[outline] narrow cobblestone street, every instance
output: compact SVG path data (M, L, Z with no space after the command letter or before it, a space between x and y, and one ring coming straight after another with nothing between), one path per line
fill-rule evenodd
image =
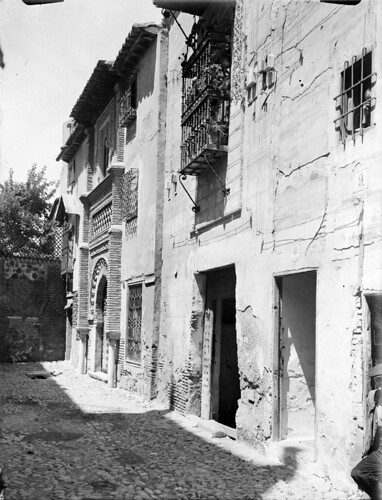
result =
M109 389L106 385L87 376L77 375L66 361L57 363L0 365L1 430L0 435L1 450L0 463L4 467L6 483L5 500L40 500L177 499L325 499L340 500L362 496L335 489L327 479L276 462L272 462L227 437L218 439L196 426L194 420L141 401L125 391L118 389ZM26 376L26 371L42 369L57 374L45 379L31 379Z

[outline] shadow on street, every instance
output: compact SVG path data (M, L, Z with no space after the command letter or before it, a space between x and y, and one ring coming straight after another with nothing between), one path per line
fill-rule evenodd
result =
M181 427L167 417L168 410L140 410L135 406L129 407L128 392L122 407L110 412L103 394L108 390L101 382L91 381L95 384L93 404L84 411L71 399L53 377L42 379L29 379L24 373L30 369L44 370L43 365L0 365L0 374L4 382L0 391L1 408L0 413L1 422L0 441L3 451L0 461L5 470L4 477L7 484L4 500L89 499L182 498L222 498L259 499L279 481L287 482L294 476L297 466L296 449L288 449L287 465L257 465L233 455L220 447L218 438L215 445ZM94 405L94 411L88 411Z

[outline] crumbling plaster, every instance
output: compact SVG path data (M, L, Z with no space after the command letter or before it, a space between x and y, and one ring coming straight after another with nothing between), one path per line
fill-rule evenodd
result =
M240 152L242 162L241 213L239 218L209 229L192 234L194 219L189 200L180 187L165 200L163 291L162 347L169 381L171 370L178 375L186 359L194 329L193 288L194 274L234 264L236 273L236 322L241 386L242 392L236 420L239 437L261 447L271 438L273 431L272 372L275 348L274 299L275 277L302 271L317 270L316 355L317 412L316 417L316 444L318 457L340 469L360 454L362 417L362 336L358 332L360 320L360 289L382 290L381 277L380 161L381 153L377 138L377 127L370 127L361 138L341 144L333 122L337 115L333 98L339 93L340 77L344 62L359 54L364 46L372 46L376 73L380 73L380 61L376 30L376 15L382 8L367 0L354 8L312 2L248 1L244 3L244 73L255 59L271 52L275 58L276 82L271 89L258 93L257 100L249 106L245 98L234 110L234 125L230 131L230 161L236 161L235 153ZM170 31L166 163L168 173L179 170L181 76L179 58L184 50L184 39L175 25ZM180 14L178 19L186 32L191 26L191 16ZM243 128L242 149L234 149L232 141L239 136L241 119ZM186 182L191 196L195 195L195 181L190 177ZM377 108L374 115L377 125L382 118ZM379 96L381 85L378 79L374 90ZM198 360L199 352L193 351Z
M378 72L379 61L376 46L375 12L369 1L355 11L345 7L296 2L283 3L279 2L247 2L247 23L256 26L247 40L247 59L272 53L275 59L276 83L273 89L259 94L257 101L246 109L244 151L244 202L252 211L258 236L262 241L258 262L242 273L238 264L238 296L240 296L240 276L252 276L268 293L272 285L268 275L318 268L317 299L317 404L318 453L332 457L338 468L345 455L349 461L350 442L359 453L360 441L356 431L362 420L362 339L354 338L355 325L359 320L357 296L359 288L381 289L380 260L377 250L380 233L378 221L381 178L378 165L381 152L376 139L376 127L365 131L363 142L358 137L354 145L350 140L343 148L333 124L336 114L333 97L339 93L340 75L344 61L360 53L364 46L373 46L374 70ZM263 320L264 332L272 331L272 318L263 311L271 311L271 304L252 293L248 298L249 287L244 286L248 293L244 308L250 304ZM345 451L341 443L345 441L349 445ZM381 85L377 81L376 96Z

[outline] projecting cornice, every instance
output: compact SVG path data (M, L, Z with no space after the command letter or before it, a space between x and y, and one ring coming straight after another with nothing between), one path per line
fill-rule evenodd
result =
M77 124L65 144L61 149L60 153L56 159L58 161L62 160L69 163L74 156L76 152L86 137L86 130L83 125Z
M156 38L160 28L159 26L153 23L148 23L146 24L134 24L129 34L120 50L112 68L113 71L120 76L129 71L132 71L143 54L147 46Z
M73 108L70 116L78 123L86 127L91 126L95 123L100 114L113 96L115 83L117 82L118 76L113 70L113 62L107 61L98 61L98 62L93 72L77 102Z

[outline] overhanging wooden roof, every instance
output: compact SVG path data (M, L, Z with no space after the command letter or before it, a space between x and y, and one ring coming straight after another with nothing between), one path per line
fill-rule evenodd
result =
M156 23L148 23L146 24L134 24L129 34L120 50L112 68L112 70L119 75L123 75L128 71L134 69L139 59L148 45L156 38L160 28Z
M98 61L96 66L81 95L74 107L70 115L76 122L85 126L90 126L94 124L100 114L113 96L114 92L114 86L117 80L118 76L113 70L113 62L107 61Z
M227 0L153 0L153 4L157 7L170 10L183 12L198 16L202 15L206 8L214 4L222 3L227 3Z
M85 127L81 124L77 124L74 130L69 137L65 144L61 149L60 153L56 159L58 161L62 160L69 163L78 149L82 143L86 136L86 131Z

